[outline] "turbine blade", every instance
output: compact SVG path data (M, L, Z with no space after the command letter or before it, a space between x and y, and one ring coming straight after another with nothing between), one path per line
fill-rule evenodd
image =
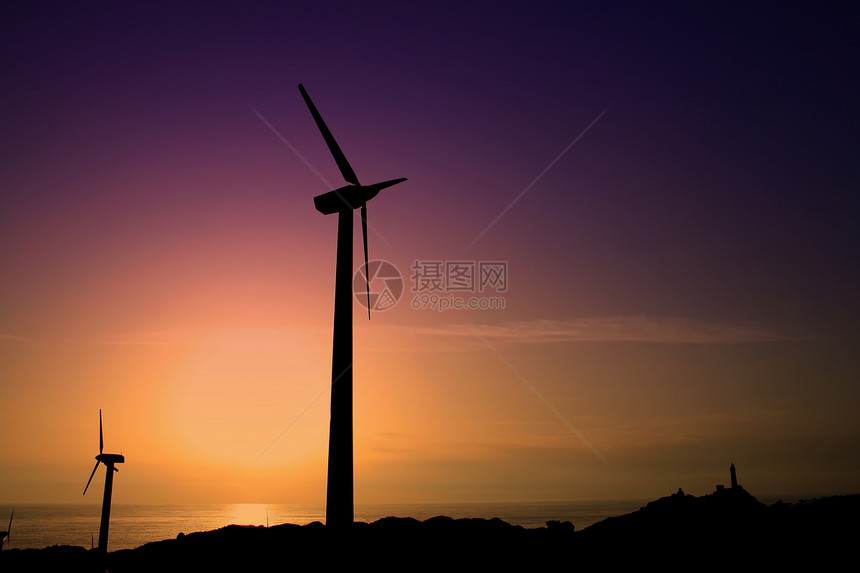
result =
M97 462L90 476L82 495L86 495L85 494L90 484L99 465L100 461L97 461Z
M9 525L7 531L7 541L10 537L11 531L11 526L14 514L14 508L12 508L12 511L10 516Z
M99 421L100 429L100 438L99 454L101 455L103 452L103 439L102 418L102 413L100 408L99 415L100 423Z
M362 222L362 229L364 252L365 271L367 294L367 299L368 319L370 319L370 312L371 308L370 297L370 279L369 274L368 251L367 228L367 210L366 204L361 207L360 213Z
M344 179L349 183L356 185L360 185L356 175L323 119L301 83L299 89L331 153L341 172Z
M392 186L398 184L407 180L406 178L399 178L397 179L391 180L373 184L363 186L363 188L367 190L369 199L375 197L381 190Z

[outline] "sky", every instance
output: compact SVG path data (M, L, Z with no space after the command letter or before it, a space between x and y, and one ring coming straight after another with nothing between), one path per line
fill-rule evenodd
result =
M395 305L371 313L354 301L355 503L562 501L660 497L678 489L702 496L727 480L730 463L753 495L825 495L860 491L860 354L858 347L860 137L857 8L853 3L627 2L439 2L427 3L361 2L6 3L0 28L0 429L0 502L98 503L100 488L81 496L98 448L98 412L103 412L105 451L126 456L114 484L114 503L325 503L337 218L316 212L313 197L345 184L296 87L304 84L363 184L407 177L368 205L369 259L390 262L402 279L374 280L373 290L403 286ZM355 269L363 258L356 214Z

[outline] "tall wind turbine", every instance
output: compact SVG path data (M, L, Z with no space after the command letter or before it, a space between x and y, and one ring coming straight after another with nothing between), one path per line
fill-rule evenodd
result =
M118 463L124 463L124 456L120 454L113 454L103 453L103 441L102 414L100 408L99 413L99 443L99 454L95 457L96 463L83 492L84 496L101 462L106 466L106 474L104 494L102 507L98 550L102 552L107 552L107 546L113 479L113 473L119 471L114 465Z
M368 302L368 319L370 315L370 293L367 239L367 202L374 198L381 190L407 180L401 178L368 185L362 185L305 89L300 83L299 89L347 185L313 198L316 209L324 215L338 213L337 250L332 365L331 410L326 511L326 524L335 527L352 525L354 519L353 461L353 378L352 373L353 351L353 288L352 284L353 246L353 211L360 207Z
M0 550L2 550L3 544L6 541L10 539L11 527L12 520L14 515L14 508L12 508L8 527L6 531L0 531Z

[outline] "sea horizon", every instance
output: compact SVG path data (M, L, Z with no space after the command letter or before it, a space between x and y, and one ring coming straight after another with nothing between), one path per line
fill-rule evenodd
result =
M230 525L273 526L287 523L303 525L317 521L325 523L325 507L311 504L255 503L189 503L185 504L117 504L112 507L108 547L110 551L135 548L145 544L174 538L179 534L213 530ZM498 518L511 524L529 528L544 527L549 520L570 521L578 531L609 517L626 514L637 510L654 499L630 498L626 499L571 501L509 502L392 503L355 504L355 522L370 522L386 517L409 517L422 520L441 515L457 518ZM71 545L89 548L98 541L101 504L79 503L17 503L10 538L4 545L4 549L39 549L54 545ZM826 495L773 495L758 496L758 500L769 505L779 500L790 502ZM13 504L0 504L0 520L11 511Z

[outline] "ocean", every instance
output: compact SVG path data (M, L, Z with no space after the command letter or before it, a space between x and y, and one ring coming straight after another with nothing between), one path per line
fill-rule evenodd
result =
M112 506L108 547L111 551L134 548L149 542L175 538L177 534L216 529L231 524L251 525L306 524L315 521L325 522L323 507L277 504L123 505ZM371 522L386 516L411 517L421 520L440 515L458 518L467 517L500 518L509 523L531 528L544 526L548 520L570 521L580 530L607 517L629 513L645 505L648 500L535 503L396 504L356 506L355 521ZM97 543L100 518L100 504L21 504L15 506L10 538L3 545L4 550L12 548L42 548L53 545L74 545L88 548ZM12 507L0 504L0 528L5 529Z

